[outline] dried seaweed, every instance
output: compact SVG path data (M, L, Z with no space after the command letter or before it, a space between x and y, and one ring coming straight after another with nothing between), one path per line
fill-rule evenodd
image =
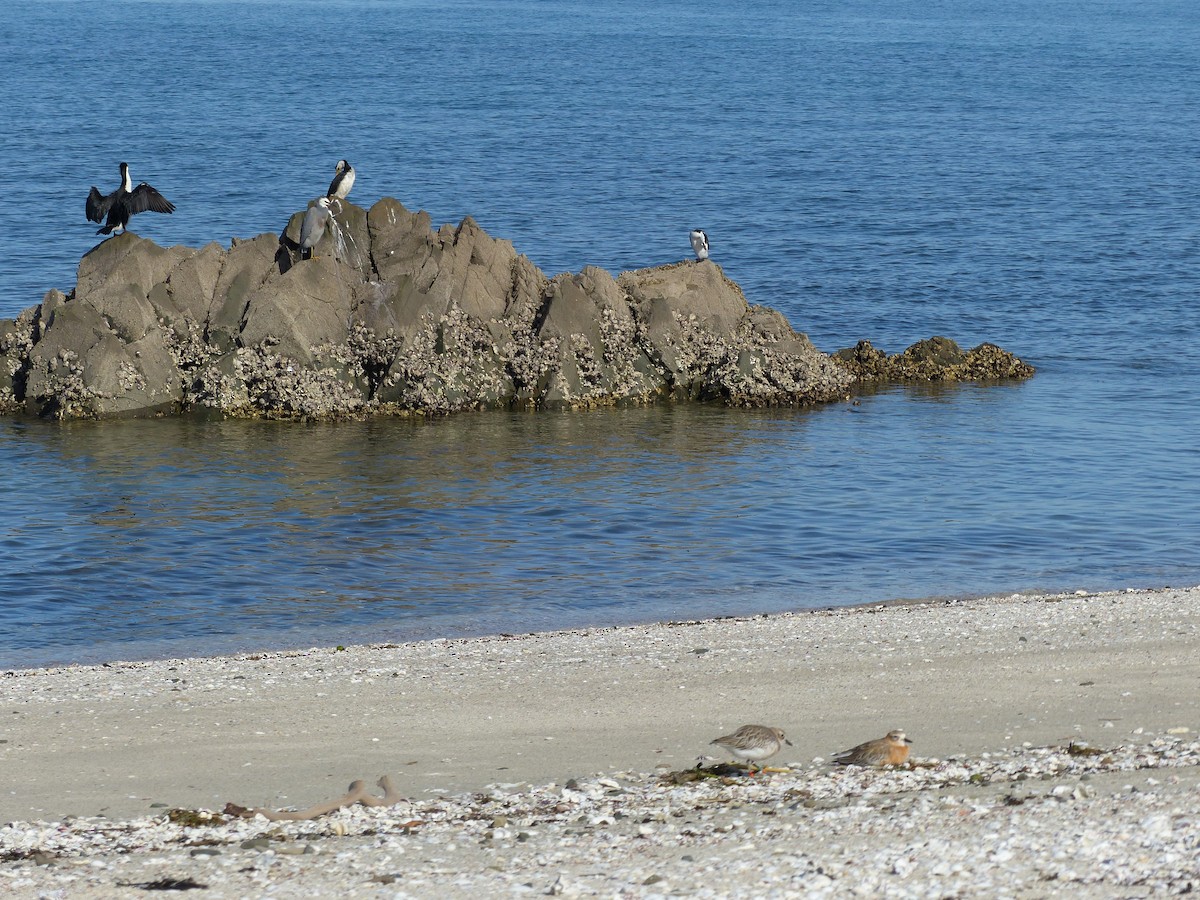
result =
M117 882L121 887L134 887L147 891L181 891L197 889L207 889L208 885L196 881L188 876L184 878L162 878L151 881L137 883L123 882Z
M385 792L382 798L368 792L364 781L356 780L350 785L346 795L299 811L285 810L272 810L264 808L248 808L231 802L226 804L223 812L230 817L251 818L259 814L272 821L296 821L313 819L339 809L358 804L365 806L392 806L404 800L395 789L389 776L384 775L376 783ZM421 824L413 821L404 827L408 827Z

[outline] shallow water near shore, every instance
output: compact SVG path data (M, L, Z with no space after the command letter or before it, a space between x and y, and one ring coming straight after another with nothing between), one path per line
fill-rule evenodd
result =
M822 409L759 411L672 407L569 414L471 414L448 420L309 425L194 421L83 423L0 421L0 666L505 631L800 608L906 597L1200 583L1200 390L1187 350L1200 328L1200 57L1200 20L1184 0L1044 4L1019 0L795 5L767 0L705 10L686 4L346 0L324 3L18 0L0 30L14 100L0 161L17 179L23 215L0 255L0 316L14 316L52 287L70 289L79 257L98 240L81 212L89 185L111 190L122 158L179 206L174 216L139 215L134 230L166 246L273 233L327 185L337 158L348 157L360 172L351 199L365 206L388 194L445 222L470 214L550 273L596 264L614 271L682 259L690 227L707 228L716 259L754 302L777 308L826 351L869 338L889 353L934 334L1002 344L1040 369L1026 384L893 389ZM134 20L143 39L122 56L120 79L59 60L90 58L96 34L114 34Z
M1092 423L1106 435L1071 438L1027 396L1054 381L930 391L896 390L817 410L748 411L672 406L578 414L473 414L451 419L310 425L182 420L58 425L28 421L0 426L8 516L0 606L0 666L385 641L766 612L892 599L1086 586L1091 589L1200 581L1200 505L1190 484L1162 482L1173 453L1168 441L1141 442L1144 423ZM1080 483L1108 487L1081 494Z

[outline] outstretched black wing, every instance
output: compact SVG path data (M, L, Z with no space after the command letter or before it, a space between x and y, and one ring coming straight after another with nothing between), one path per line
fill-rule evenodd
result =
M145 182L141 182L130 192L125 201L130 215L140 213L148 210L160 213L172 213L176 207L164 197L154 188Z
M117 192L105 196L100 194L97 188L92 186L86 202L86 211L87 219L93 222L102 223L116 196Z

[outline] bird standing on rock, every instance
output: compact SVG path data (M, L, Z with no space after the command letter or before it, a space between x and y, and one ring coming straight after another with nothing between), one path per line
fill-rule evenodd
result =
M909 747L912 743L901 730L892 730L885 737L863 743L833 756L833 762L838 765L853 765L869 767L880 767L892 765L901 765L907 761L910 753Z
M792 745L782 729L759 725L743 725L733 733L714 739L711 743L722 747L737 759L744 760L751 764L767 759L779 752L784 744Z
M133 188L127 162L120 162L121 180L119 188L106 196L101 194L95 186L91 187L85 209L88 220L96 223L105 222L96 234L110 234L117 230L127 230L128 222L132 215L149 210L170 215L176 207L154 188L143 181Z
M354 183L356 172L346 159L341 159L335 167L335 175L330 185L326 195L329 199L338 201L340 210L340 201L346 198Z
M709 258L709 245L706 233L700 229L695 229L690 232L690 241L698 262Z
M309 207L302 223L299 243L301 259L305 258L305 250L309 253L308 259L313 257L312 251L324 235L332 214L330 210L330 199L326 197L319 197L313 205Z

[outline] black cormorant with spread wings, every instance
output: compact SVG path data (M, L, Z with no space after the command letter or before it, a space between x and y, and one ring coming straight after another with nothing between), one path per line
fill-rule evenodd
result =
M92 187L86 202L86 215L89 220L97 223L104 222L104 226L97 230L97 234L110 234L116 229L125 230L131 216L148 210L161 213L172 213L176 207L145 181L132 187L128 164L121 161L120 166L122 182L119 188L106 196L102 195L96 187Z

